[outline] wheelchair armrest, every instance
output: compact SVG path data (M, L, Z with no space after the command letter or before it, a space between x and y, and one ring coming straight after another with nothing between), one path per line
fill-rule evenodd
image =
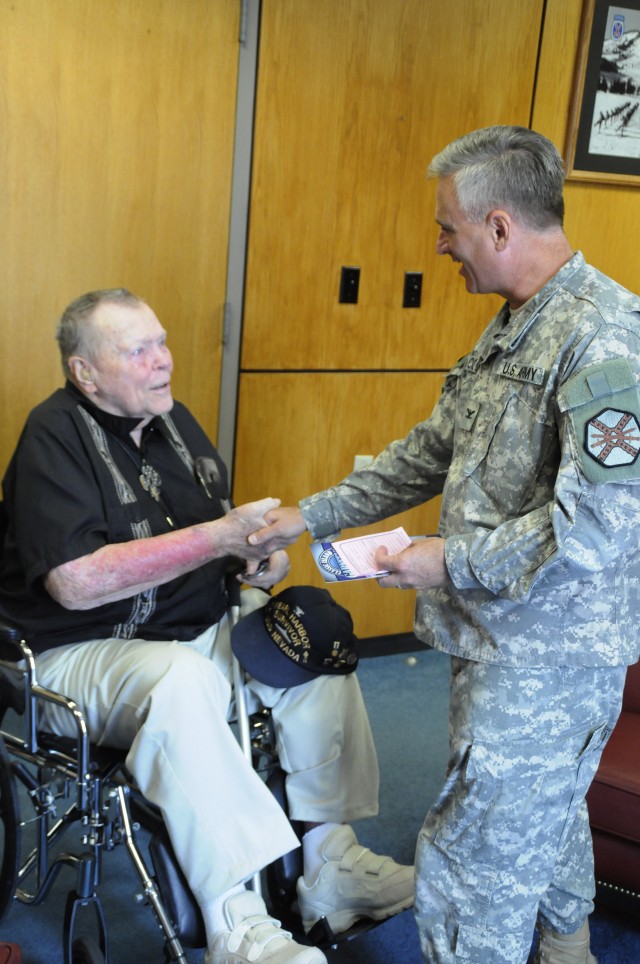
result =
M23 638L20 628L15 624L8 621L3 617L0 617L0 661L17 662L24 658L24 653L20 644Z
M3 619L0 622L0 720L7 710L11 709L22 715L25 710L28 685L27 672L24 667L29 665L33 658L31 652L24 641L18 626Z
M0 619L0 721L9 707L25 717L25 729L24 746L31 753L36 753L38 748L38 702L54 704L68 714L73 727L77 743L76 756L78 772L83 775L88 773L90 744L85 718L77 704L63 695L41 686L37 683L35 657L16 625ZM85 805L86 785L81 780L81 806Z

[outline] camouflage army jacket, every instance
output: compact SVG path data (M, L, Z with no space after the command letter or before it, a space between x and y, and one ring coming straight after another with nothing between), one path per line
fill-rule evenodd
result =
M620 665L637 661L640 647L640 299L585 263L579 252L528 302L510 316L506 304L485 330L473 350L453 367L432 415L412 429L405 439L392 442L367 468L353 473L340 483L299 503L313 537L380 520L443 493L439 534L446 539L446 560L451 582L446 588L418 592L415 626L416 635L434 647L465 658L515 666Z

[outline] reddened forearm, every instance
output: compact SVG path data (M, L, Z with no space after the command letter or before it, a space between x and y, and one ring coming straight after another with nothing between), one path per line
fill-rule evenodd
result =
M204 564L217 556L210 536L202 525L162 535L120 544L107 545L90 554L66 563L49 572L44 585L55 600L68 609L88 609L133 595L171 580Z
M67 562L49 572L45 580L45 587L52 597L67 609L85 610L131 596L169 581L193 570L217 558L233 555L246 559L259 557L261 553L247 544L247 535L262 521L265 508L277 504L275 500L267 499L233 510L221 519L196 525L173 532L125 543L106 545L92 553Z

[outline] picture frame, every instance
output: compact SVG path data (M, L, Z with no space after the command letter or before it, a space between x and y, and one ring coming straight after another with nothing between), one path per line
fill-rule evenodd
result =
M623 0L615 4L608 0L584 0L565 153L567 179L614 184L640 185L640 0Z

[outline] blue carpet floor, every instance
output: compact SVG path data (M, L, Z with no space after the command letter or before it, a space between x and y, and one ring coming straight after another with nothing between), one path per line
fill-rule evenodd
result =
M416 837L425 814L441 782L447 758L448 658L431 650L362 659L358 673L368 705L379 756L381 775L380 816L355 824L360 841L380 853L390 853L401 862L412 863ZM153 964L163 962L162 942L150 909L136 905L136 884L123 848L105 856L102 894L109 932L111 964ZM65 889L62 877L43 905L36 907L13 906L0 927L0 939L18 941L22 946L24 964L60 964L62 960L61 939ZM422 964L412 912L408 911L328 951L327 957L336 964ZM592 917L592 948L601 964L640 964L640 919L600 907ZM203 950L187 950L188 964L202 964Z

